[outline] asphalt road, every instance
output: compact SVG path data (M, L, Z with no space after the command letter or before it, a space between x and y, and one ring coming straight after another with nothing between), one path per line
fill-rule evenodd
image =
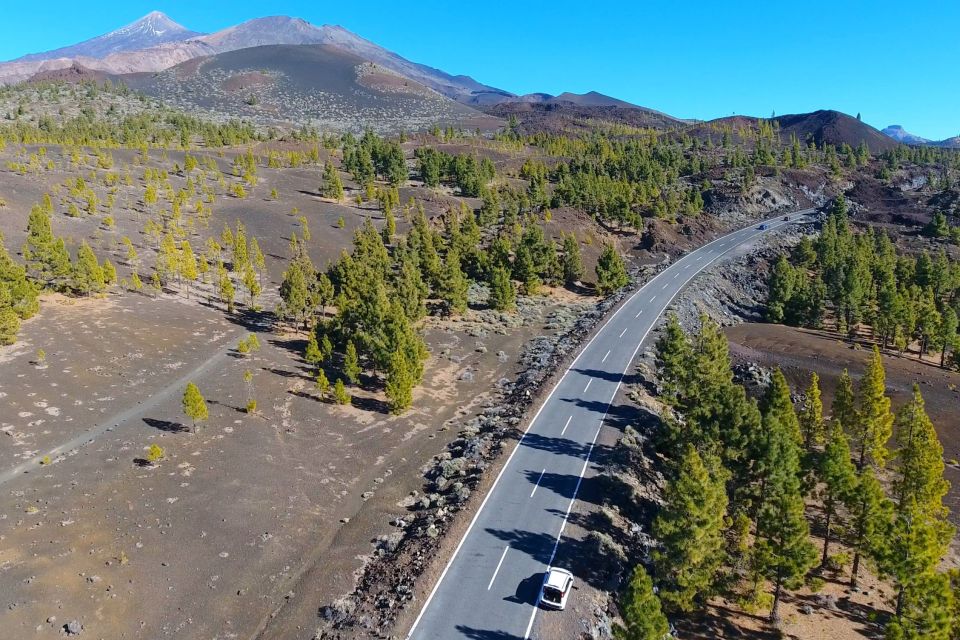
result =
M538 609L535 604L546 568L551 564L589 461L597 437L624 376L643 343L673 298L697 275L746 242L768 231L791 223L813 211L807 210L791 214L786 222L781 217L769 220L764 231L759 229L760 223L732 232L684 256L637 291L613 313L571 364L535 415L519 443L509 457L423 607L408 636L410 640L504 640L529 638Z

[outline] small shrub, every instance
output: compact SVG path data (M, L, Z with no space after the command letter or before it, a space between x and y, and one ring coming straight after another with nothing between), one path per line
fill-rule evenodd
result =
M337 223L337 227L341 229L345 228L345 220L343 216L342 215L338 217Z
M247 403L245 409L246 409L246 413L251 414L255 413L257 408L257 403L255 399L250 399Z
M165 450L154 442L149 447L146 456L146 460L152 464L155 464L165 458Z
M42 457L40 461L40 465L45 465L43 466L49 465L53 462L52 461L49 455L46 455Z

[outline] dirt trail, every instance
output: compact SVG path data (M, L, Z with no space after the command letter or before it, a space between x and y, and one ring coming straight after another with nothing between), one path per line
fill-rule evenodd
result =
M54 458L59 455L90 444L105 433L109 432L144 415L148 411L168 401L173 395L180 394L187 383L200 377L212 370L227 358L234 340L241 332L235 332L224 337L229 338L217 354L136 404L103 419L86 430L58 445L45 451L22 463L0 472L0 486L20 476L38 468L45 457Z

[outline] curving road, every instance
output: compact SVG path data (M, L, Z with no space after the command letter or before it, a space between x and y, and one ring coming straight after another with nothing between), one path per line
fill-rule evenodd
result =
M603 422L634 357L670 302L695 276L743 244L766 232L794 222L814 211L810 209L767 221L763 231L759 222L722 237L684 256L629 297L606 321L571 364L532 419L523 436L510 455L426 601L407 638L411 640L448 640L459 638L478 640L528 639L538 610L534 603L546 567L551 564Z

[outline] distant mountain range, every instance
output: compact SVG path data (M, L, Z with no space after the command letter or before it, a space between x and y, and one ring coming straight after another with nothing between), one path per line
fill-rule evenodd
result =
M939 141L934 141L909 133L901 125L890 125L882 130L882 133L904 144L937 146L939 147L960 149L960 136L954 137Z
M155 10L134 23L84 42L0 63L0 85L30 80L73 80L118 77L132 86L185 107L217 107L238 115L264 114L272 104L279 119L285 107L272 92L292 90L299 105L289 117L323 115L322 101L311 100L308 92L321 93L327 88L331 102L343 106L348 94L355 95L353 115L372 114L370 107L389 93L389 100L403 102L398 113L413 114L418 121L440 113L463 122L490 124L489 114L501 118L515 116L549 129L576 127L593 120L621 122L633 126L672 130L692 123L596 92L519 95L481 83L466 75L453 75L439 69L410 61L337 25L316 26L296 17L276 16L254 19L208 35L193 31ZM796 134L801 140L835 144L865 142L876 152L900 143L960 148L960 137L934 142L909 133L896 124L881 131L837 111L818 112L778 117L783 135ZM740 120L754 122L758 119L738 116L692 126L693 130L727 124ZM248 110L238 103L251 100L244 92L257 94L266 104ZM446 105L430 96L429 92L463 106ZM256 49L254 53L223 57L228 53ZM331 87L322 87L321 78L332 83ZM396 76L382 75L377 67Z

